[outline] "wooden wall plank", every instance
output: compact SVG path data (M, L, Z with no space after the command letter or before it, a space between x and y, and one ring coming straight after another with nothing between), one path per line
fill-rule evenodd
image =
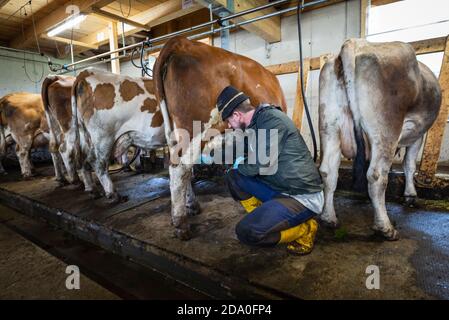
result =
M421 183L432 183L437 169L437 164L440 154L443 137L449 114L449 36L446 41L446 46L440 73L439 80L442 92L442 100L440 112L435 122L428 132L426 138L422 158L419 169L419 173L418 176Z
M361 0L360 3L360 37L362 38L366 38L367 32L367 23L368 19L369 9L371 5L371 1L369 0Z
M111 21L109 24L109 46L111 51L114 50L118 49L118 38L117 25L118 25L116 21ZM112 73L119 74L120 74L120 63L119 59L116 59L111 61L111 69ZM114 58L118 57L119 53L114 53L109 57Z
M292 119L295 124L297 128L301 130L302 124L302 120L304 112L304 99L301 88L302 86L300 74L300 66L298 66L298 72L297 85L295 102L294 106ZM310 66L310 59L304 59L303 62L304 71L303 72L304 80L303 78L304 86L304 91L306 93L309 74Z
M435 38L412 42L408 43L415 49L417 55L444 51L446 44L446 37ZM291 61L289 62L266 66L265 68L272 72L273 74L278 75L293 73L298 72L299 68L299 61ZM320 64L320 57L314 57L310 59L310 70L319 70L321 65Z

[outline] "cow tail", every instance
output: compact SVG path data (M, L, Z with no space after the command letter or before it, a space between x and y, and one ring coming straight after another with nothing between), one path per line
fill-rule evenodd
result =
M54 82L58 80L57 76L49 75L44 80L42 84L41 93L43 104L47 122L48 124L50 136L51 136L50 141L50 152L54 153L58 151L56 146L52 141L52 140L56 140L55 126L56 126L55 122L50 111L49 106L48 89L50 85Z
M6 140L5 133L4 114L4 105L6 102L6 98L4 97L0 99L0 161L6 157Z
M53 82L57 80L57 77L52 75L48 75L44 80L42 84L41 90L41 94L44 107L45 112L49 111L48 92L48 88Z
M353 162L353 168L352 172L353 176L353 187L354 191L359 192L367 192L368 186L367 176L367 172L369 167L369 163L366 158L365 147L365 143L362 130L360 128L356 128L356 125L354 124L355 137L357 148L356 156Z
M353 116L354 124L354 134L356 142L356 155L353 161L353 168L352 172L353 178L353 189L358 192L367 192L367 188L368 184L367 179L367 174L369 163L366 158L366 148L363 133L363 129L361 125L359 112L356 98L355 83L355 58L356 54L355 49L356 44L355 41L350 39L343 44L340 54L335 62L341 66L341 74L344 78L346 92L348 104Z
M73 157L76 170L81 169L82 165L81 155L80 134L78 118L77 97L77 93L78 79L76 79L72 87L71 101L72 115L72 124L71 126L74 133Z
M178 37L174 37L165 44L158 57L154 66L153 79L155 83L156 95L160 105L161 111L163 117L164 123L165 136L169 147L173 146L174 142L171 138L172 128L166 100L164 85L164 80L167 68L171 57L174 53L177 48L178 44L183 40Z

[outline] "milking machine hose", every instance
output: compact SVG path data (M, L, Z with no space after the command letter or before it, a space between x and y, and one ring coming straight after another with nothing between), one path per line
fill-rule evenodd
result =
M121 167L122 168L108 170L108 171L110 174L114 174L122 172L126 167L130 167L131 164L137 159L141 152L141 150L140 148L136 148L136 151L132 159L130 160Z
M317 145L316 138L311 118L304 89L303 61L302 50L302 43L301 24L300 20L301 10L302 4L301 6L301 1L298 1L296 13L297 15L298 41L299 45L300 69L301 93L303 98L304 106L309 127L311 134L313 146L313 159L315 163L317 159Z

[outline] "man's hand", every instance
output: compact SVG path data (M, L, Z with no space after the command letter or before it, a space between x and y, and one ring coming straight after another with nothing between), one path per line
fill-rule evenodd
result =
M226 169L225 172L227 175L230 171L231 170L236 170L238 169L238 165L242 162L243 162L245 158L242 156L237 158L233 165Z
M238 169L238 165L242 162L243 162L245 158L242 156L241 156L237 158L233 165L233 169Z
M205 164L209 165L213 163L213 159L210 155L202 154L201 153L200 162L201 164Z

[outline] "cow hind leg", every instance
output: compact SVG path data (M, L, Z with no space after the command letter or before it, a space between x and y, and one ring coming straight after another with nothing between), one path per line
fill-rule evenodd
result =
M118 203L126 199L122 197L116 192L112 181L108 172L108 162L103 160L95 160L93 164L94 169L97 176L104 190L106 197L110 203Z
M405 204L409 206L413 206L416 200L417 194L414 183L414 177L416 169L416 163L419 152L422 144L423 138L421 137L412 144L406 148L406 153L403 164L403 168L405 177L405 187L404 194Z
M95 158L93 161L89 161L93 168L104 190L106 197L110 203L117 203L122 202L127 200L127 198L122 196L115 190L114 185L112 181L108 171L110 155L112 150L113 145L113 141L99 141L95 144L101 147L99 148L94 148Z
M354 127L351 113L348 106L347 96L343 86L342 79L337 78L337 74L338 64L336 60L330 60L322 69L320 75L319 102L319 113L320 121L319 125L321 145L321 160L320 171L324 186L324 193L325 203L320 219L327 225L331 227L336 227L338 222L334 206L334 194L337 184L339 167L342 153L348 158L353 158L355 154Z
M396 146L388 145L389 144L374 143L372 146L372 155L370 165L367 173L368 187L368 192L375 211L374 223L373 230L377 233L379 233L388 240L396 240L399 238L399 234L395 229L391 223L386 210L385 197L385 193L388 181L388 174L391 167L394 154L392 150L396 150Z
M98 190L93 179L91 171L89 169L86 165L82 165L84 166L79 170L78 169L78 174L84 185L84 191L88 193L92 199L97 199L103 196L102 195Z
M55 173L55 181L57 182L57 186L60 187L64 186L68 183L64 175L63 165L63 161L59 152L51 152L51 155L54 167Z
M6 175L7 173L3 166L2 161L2 159L0 159L0 175Z
M335 228L338 224L338 220L336 216L334 205L334 193L337 185L338 175L338 169L340 165L341 157L341 147L339 135L336 131L335 134L323 134L321 138L322 148L322 161L319 170L323 179L325 203L323 211L320 217L321 220L327 225Z
M70 143L64 142L59 148L59 152L63 161L66 170L69 183L72 184L76 185L80 183L79 177L76 173L74 158L74 149L72 144Z
M22 175L24 179L28 179L32 177L33 175L33 167L30 160L30 154L32 143L32 137L26 137L25 139L21 139L17 144L16 149L17 147L16 152L18 157Z
M191 184L191 167L181 163L175 165L171 164L169 168L170 178L170 185L172 209L172 222L175 228L176 236L182 240L187 240L191 238L190 227L188 221L186 201L188 191L188 185Z

